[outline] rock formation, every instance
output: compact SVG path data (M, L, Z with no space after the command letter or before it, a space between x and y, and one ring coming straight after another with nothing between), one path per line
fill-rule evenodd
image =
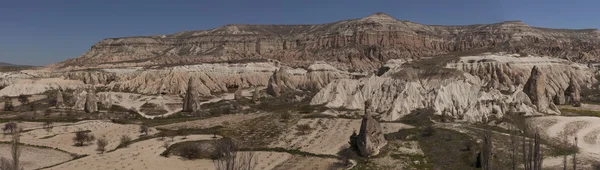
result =
M361 125L359 133L356 139L358 150L360 155L364 157L374 156L378 154L380 149L384 147L387 143L382 130L380 123L372 117L371 112L373 111L370 102L365 102L365 113L363 116Z
M188 84L185 96L183 100L183 111L186 112L195 112L199 110L201 105L198 91L196 89L194 81L195 81L194 78L190 78L188 82Z
M323 105L330 108L359 109L363 108L363 102L369 100L373 101L373 106L381 120L391 121L396 120L416 109L425 108L432 108L437 115L447 115L459 120L473 122L483 122L494 117L501 117L505 114L518 113L530 115L541 113L538 109L545 110L544 114L555 114L559 113L554 105L549 102L555 94L566 92L560 89L567 89L570 77L588 86L596 82L590 70L564 60L557 60L548 58L516 57L505 54L486 54L479 56L468 56L462 57L456 61L443 61L434 58L430 61L417 61L408 63L404 66L389 70L381 76L371 76L357 80L345 79L335 80L319 91L311 100L311 105ZM548 104L537 106L525 92L524 85L530 76L534 66L552 80L538 85L546 88L543 96ZM433 67L419 64L432 62L442 62Z
M258 103L260 100L260 90L257 88L255 88L253 92L252 100L254 103Z
M554 107L554 103L550 102L551 100L549 97L546 86L547 82L546 77L538 67L534 66L531 72L530 76L528 80L524 86L523 90L529 97L533 103L537 108L538 111L544 113L555 113L560 112L557 110L548 110L548 108Z
M234 100L239 100L243 99L242 90L241 86L240 88L239 86L236 91L234 93Z
M282 90L287 90L294 89L295 85L293 85L290 75L285 67L281 67L281 68L274 72L268 81L267 92L269 95L276 96L276 97L280 96Z
M63 95L62 90L59 89L56 94L56 102L55 104L56 108L61 108L65 107Z
M580 106L581 104L581 98L580 94L581 88L577 82L577 80L571 77L568 88L565 90L565 94L567 94L569 104L572 104L576 106Z
M84 110L86 113L93 113L98 112L98 104L97 106L98 100L95 94L92 90L88 90L87 94L85 99Z
M127 67L190 63L259 58L275 59L295 67L301 66L306 67L314 61L323 60L339 68L375 69L388 59L401 58L412 58L457 52L488 49L499 49L510 52L519 52L542 55L555 56L580 62L597 61L600 54L600 49L594 47L600 46L600 32L596 29L573 30L540 28L530 26L520 21L509 21L498 23L478 25L452 26L425 25L408 21L397 20L383 13L376 13L367 17L317 25L253 25L231 24L209 30L181 32L169 35L142 36L119 38L108 38L94 44L89 51L78 58L72 59L53 65L54 68L109 67Z

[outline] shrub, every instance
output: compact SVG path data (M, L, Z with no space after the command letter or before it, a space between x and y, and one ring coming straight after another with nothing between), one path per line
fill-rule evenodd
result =
M421 136L425 137L429 137L429 136L433 135L434 131L434 128L430 125L426 126L425 126L422 131Z
M312 127L308 124L300 124L298 125L297 125L296 129L302 134L304 135L311 131L312 129Z
M18 97L18 101L23 105L27 104L28 102L29 104L29 100L28 97L25 95L19 95Z
M105 149L105 148L108 144L108 142L106 138L104 137L102 137L98 139L96 143L98 148L97 147L97 151L101 151L99 152L104 153Z
M142 133L146 135L148 135L149 128L147 128L149 127L143 124L141 125L140 126L140 133Z
M17 123L15 122L7 122L9 123L5 123L4 127L2 128L4 129L2 129L5 134L11 134L15 131L17 130Z
M122 135L120 139L120 145L118 146L122 147L126 147L131 144L132 140L129 136L125 135Z
M13 111L14 109L14 104L13 106L12 100L7 100L9 101L5 101L4 106L4 111Z
M91 132L89 131L79 131L75 133L75 137L73 139L74 143L75 141L75 146L83 146L90 143L91 142L95 140L95 137L89 133Z

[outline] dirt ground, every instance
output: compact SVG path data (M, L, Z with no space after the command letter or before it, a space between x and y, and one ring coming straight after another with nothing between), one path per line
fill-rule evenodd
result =
M49 166L54 165L74 159L70 154L56 150L40 148L28 146L20 146L21 150L20 161L20 165L25 169L36 169ZM0 157L5 157L3 158L11 159L10 153L11 149L11 144L0 144Z

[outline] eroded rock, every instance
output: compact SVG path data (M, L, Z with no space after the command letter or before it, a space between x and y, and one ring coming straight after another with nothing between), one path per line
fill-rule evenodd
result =
M185 96L183 100L183 111L186 112L195 112L199 110L200 110L201 103L200 101L200 97L195 85L196 85L195 82L194 78L190 78L188 82L188 84Z
M380 149L384 147L387 143L385 138L380 124L377 120L372 117L371 112L373 112L373 108L371 106L370 102L365 102L365 113L363 116L361 125L359 133L357 138L357 147L360 155L364 157L368 157L373 156L379 154Z

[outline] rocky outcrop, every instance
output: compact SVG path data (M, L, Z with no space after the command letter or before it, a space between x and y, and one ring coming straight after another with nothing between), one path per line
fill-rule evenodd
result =
M73 110L77 110L84 111L87 113L93 113L98 111L98 106L97 104L99 101L96 95L93 91L94 90L81 88L80 89L76 89L73 94L73 95L75 102L74 106L72 108Z
M242 93L242 89L243 88L239 87L238 88L234 93L234 100L239 100L243 99Z
M319 91L311 100L311 105L323 105L330 108L361 109L364 101L373 100L374 114L382 120L391 121L396 120L416 109L427 108L434 110L437 115L447 115L463 121L476 122L483 122L504 116L505 114L518 113L529 115L540 114L539 110L548 111L543 113L557 114L555 106L549 102L556 93L564 93L563 89L567 89L570 77L575 81L580 82L587 86L597 82L593 77L593 73L584 67L561 60L557 60L546 58L528 58L516 57L506 54L488 54L481 56L472 56L462 57L457 60L444 61L434 58L428 61L421 61L409 62L404 66L388 71L381 76L372 76L356 80L344 79L336 80ZM523 90L534 66L543 72L546 77L553 77L547 81L538 81L538 87L543 87L545 101L549 104L544 104L538 107Z
M533 103L537 108L538 111L544 113L552 113L554 114L560 112L557 110L548 110L548 108L556 108L556 106L551 106L555 104L551 102L551 98L549 98L546 85L547 83L546 76L542 73L538 67L534 66L532 70L529 78L524 87L524 91L529 97Z
M269 78L267 88L267 93L270 95L277 97L281 95L281 91L284 90L288 90L295 89L296 85L293 83L290 75L285 67L283 67L272 73L274 74Z
M86 84L96 85L101 84L105 85L115 81L116 77L116 73L105 72L101 71L78 71L74 72L67 72L62 75L68 79L74 80L78 80L82 81Z
M85 99L84 110L87 113L93 113L98 112L98 107L97 103L99 102L96 95L92 90L88 90L88 92Z
M194 78L190 78L188 82L188 84L185 96L183 100L183 111L186 112L195 112L199 110L200 110L201 104L199 94L194 82L195 82Z
M58 90L56 94L56 102L55 107L58 108L63 108L65 107L63 95L62 90Z
M260 91L259 89L255 87L254 92L253 90L252 100L254 103L258 103L260 100Z
M356 139L356 143L360 156L366 157L373 156L379 154L380 149L384 147L387 143L387 142L384 136L383 131L379 122L373 118L371 114L372 110L370 102L365 102L365 113L363 116L361 125L359 133Z
M71 80L66 80L62 78L33 78L29 79L20 79L14 82L10 85L0 90L0 96L18 96L22 94L27 95L39 94L45 92L49 90L58 89L75 89L80 88L85 86L81 81Z
M266 58L275 59L294 67L311 65L312 61L324 60L338 68L355 68L363 70L377 68L385 61L396 58L416 58L447 53L489 49L498 49L510 52L555 56L577 62L598 61L600 41L600 32L596 29L573 30L540 28L530 26L520 21L509 21L491 24L456 26L425 25L408 21L397 20L383 13L377 13L366 17L318 25L252 25L232 24L209 30L181 32L169 35L143 36L105 39L93 45L90 50L78 58L72 59L53 65L54 68L105 67L127 67L221 61L254 58Z
M580 106L581 104L581 98L580 94L581 88L577 82L578 81L571 77L569 85L565 91L566 96L568 96L568 103L576 106Z

